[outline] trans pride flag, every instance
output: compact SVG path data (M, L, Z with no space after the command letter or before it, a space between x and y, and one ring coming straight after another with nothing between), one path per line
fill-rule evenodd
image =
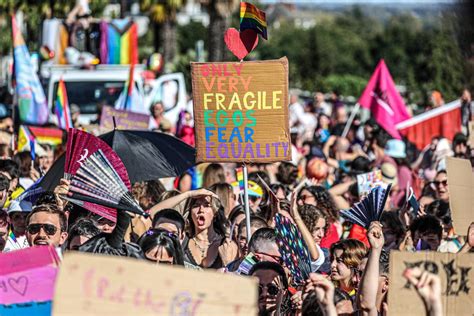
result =
M48 119L48 107L46 98L44 92L37 75L31 63L30 56L20 30L18 27L14 16L12 15L13 50L14 64L14 71L16 83L16 93L18 101L20 120L26 123L40 125L47 123Z
M58 127L61 129L65 129L66 131L73 127L69 106L66 88L65 84L62 78L61 78L58 85L56 106L55 109L58 121Z
M267 40L267 25L265 12L260 10L255 6L249 3L245 2L241 2L240 11L240 33L247 29L251 29L255 31L259 34L265 39Z

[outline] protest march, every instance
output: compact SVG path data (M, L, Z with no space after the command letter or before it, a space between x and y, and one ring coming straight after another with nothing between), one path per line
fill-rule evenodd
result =
M217 35L227 53L219 59L209 47L205 54L197 43L193 59L185 59L182 73L172 69L167 45L141 61L146 33L138 11L152 4L136 1L109 4L102 15L96 11L100 1L77 1L67 9L63 20L58 19L59 6L52 6L43 18L39 53L31 53L32 34L24 33L24 12L32 14L25 6L0 4L0 8L11 10L4 23L11 29L11 99L0 97L0 315L296 315L301 316L326 315L402 315L457 316L474 314L474 107L466 74L466 86L459 86L456 96L444 103L442 87L430 92L422 110L408 102L414 97L395 82L398 64L382 55L371 58L371 73L351 101L334 90L324 91L315 75L311 93L294 88L306 84L294 79L297 66L292 52L282 48L277 58L265 58L265 47L274 39L276 9L305 16L296 4L267 1L221 1L220 14L229 20L239 18ZM150 24L165 35L170 17L152 20L161 11L179 20L186 8L180 1L162 1L151 6ZM212 1L197 2L211 12ZM217 22L210 12L209 29ZM193 7L195 1L182 2Z

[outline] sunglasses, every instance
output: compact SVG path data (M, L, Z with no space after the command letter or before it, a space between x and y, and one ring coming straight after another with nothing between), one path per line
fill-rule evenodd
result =
M433 181L433 183L436 187L440 185L446 186L448 185L448 181L446 180L442 180L444 181Z
M51 236L57 233L57 227L51 224L30 224L27 229L30 234L36 234L40 232L40 231L42 227L44 231L47 235Z
M274 297L277 296L280 291L280 288L274 284L269 284L265 286L263 285L259 285L259 294L262 294L263 290L266 286L267 289L267 292L269 295Z

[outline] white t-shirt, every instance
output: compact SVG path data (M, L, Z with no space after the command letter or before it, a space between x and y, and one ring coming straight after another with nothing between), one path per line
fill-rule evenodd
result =
M319 246L320 245L316 245L319 255L318 259L315 261L311 261L311 272L317 272L322 265L324 264L325 258L324 254L322 250Z
M4 249L3 252L8 252L22 249L30 247L29 246L29 245L25 235L18 237L13 237L9 235Z

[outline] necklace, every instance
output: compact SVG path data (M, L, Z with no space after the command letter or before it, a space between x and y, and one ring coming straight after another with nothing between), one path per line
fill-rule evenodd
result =
M199 250L201 254L201 260L206 257L206 253L211 244L218 240L218 237L215 238L208 242L206 246L202 246L196 241L199 240L195 237L192 238L192 239L194 243Z

